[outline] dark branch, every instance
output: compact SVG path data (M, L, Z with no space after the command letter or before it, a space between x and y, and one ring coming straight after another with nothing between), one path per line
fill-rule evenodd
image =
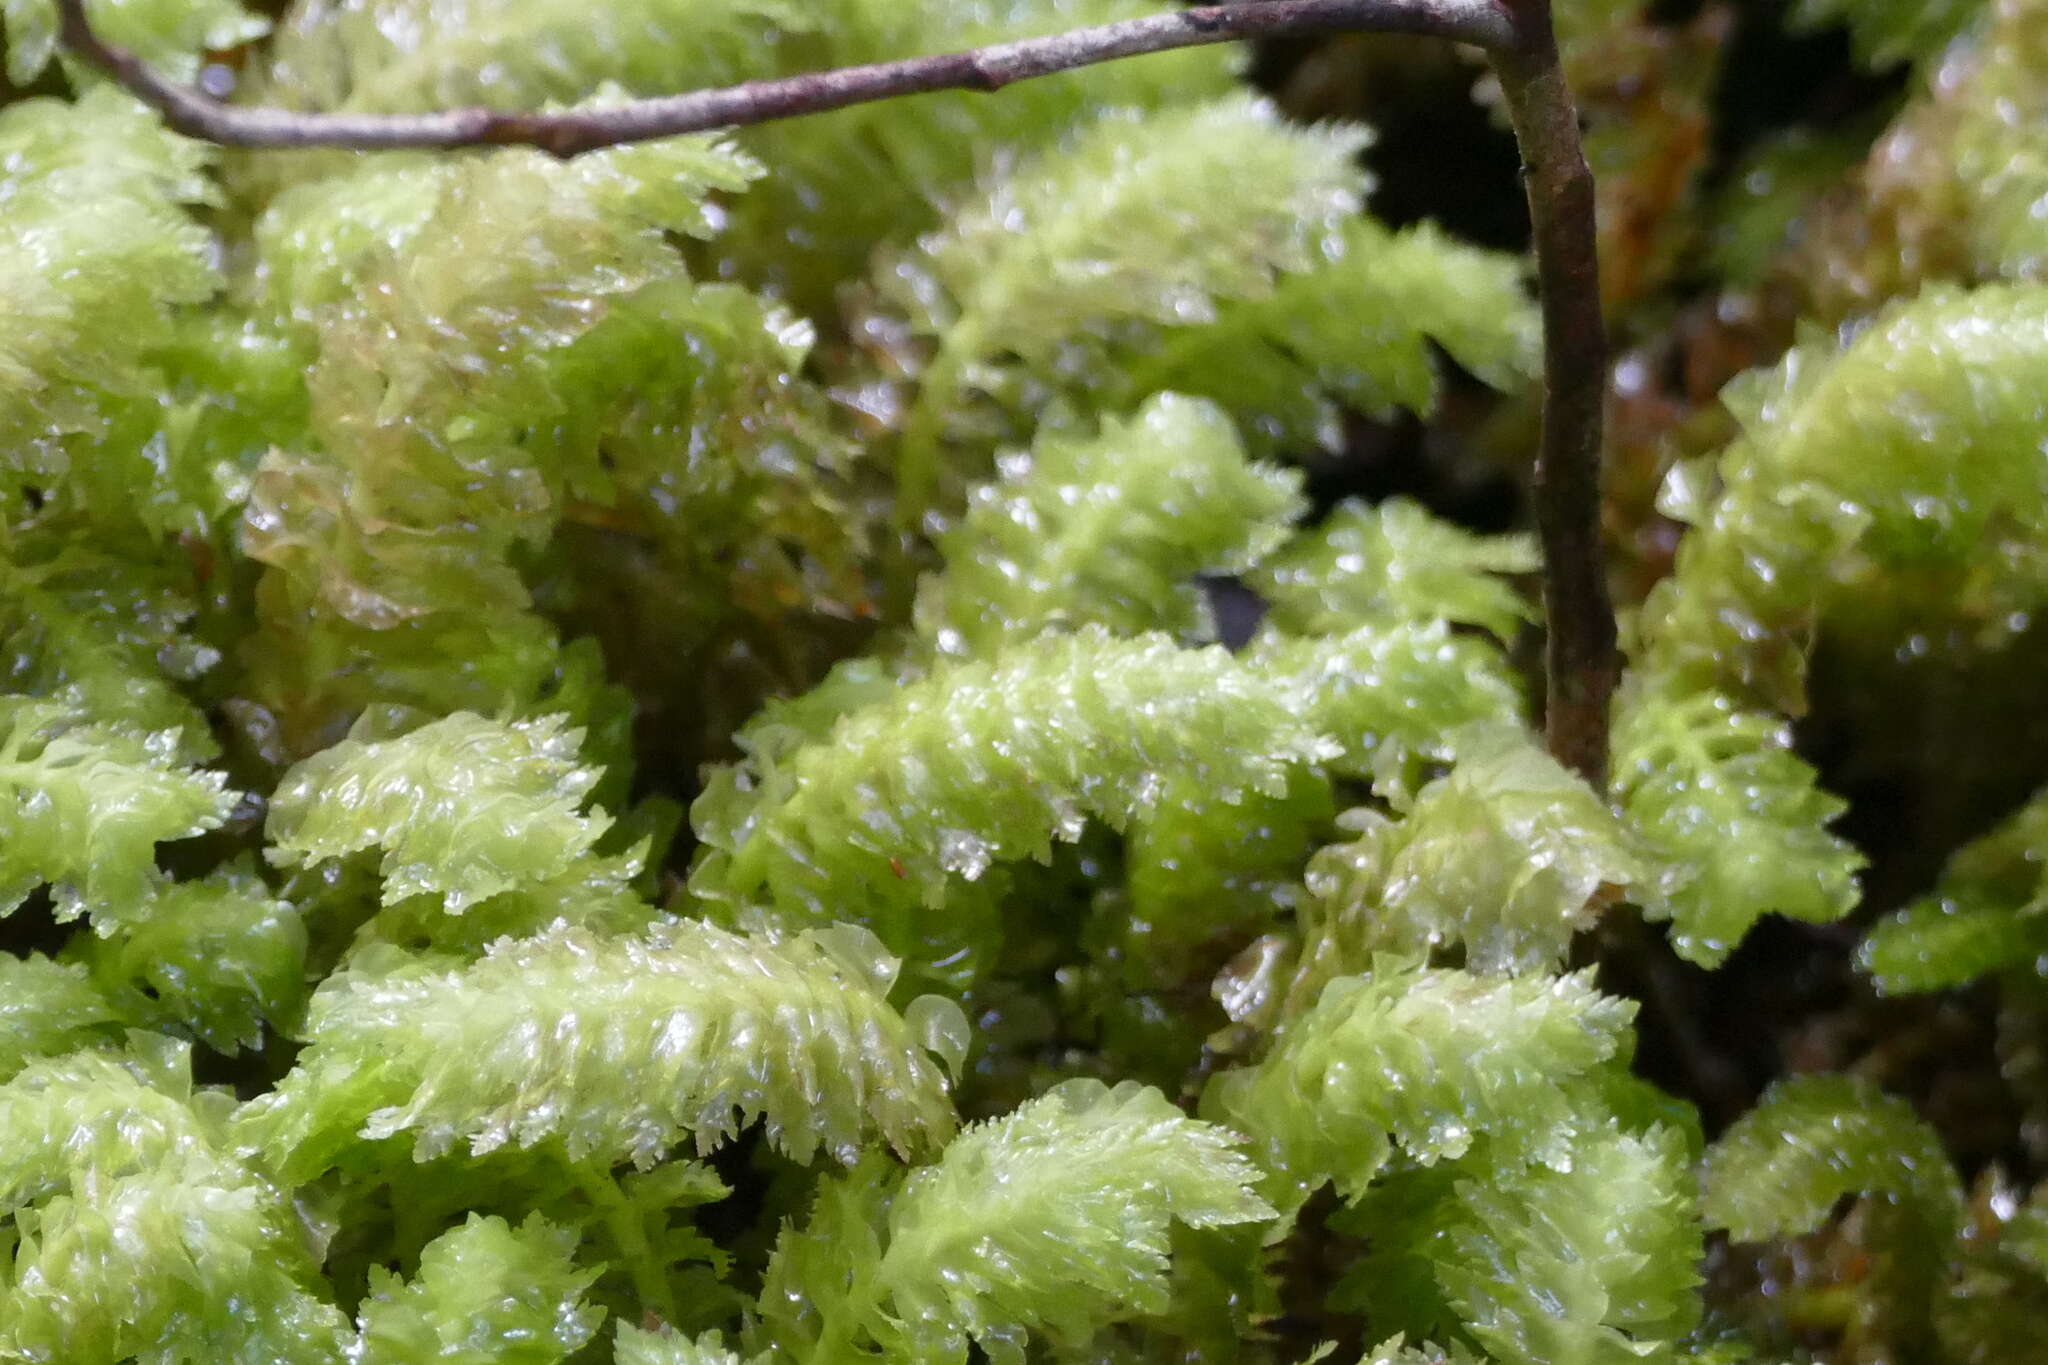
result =
M571 111L520 114L478 107L421 114L313 113L228 105L156 74L133 53L105 42L92 30L82 0L57 0L64 43L77 54L104 69L179 132L216 143L246 147L439 148L519 144L566 157L598 148L732 126L756 124L905 95L951 89L991 91L1034 77L1151 52L1241 40L1348 30L1397 32L1434 36L1496 49L1514 37L1506 12L1493 0L1267 0L1200 7L961 52L872 64Z
M1564 81L1547 11L1525 17L1521 41L1493 51L1493 64L1504 91L1523 160L1543 314L1545 389L1534 499L1545 565L1546 675L1546 740L1551 754L1604 792L1608 766L1610 705L1618 674L1616 627L1608 588L1602 531L1601 446L1607 346L1600 298L1593 177L1584 157L1576 109Z

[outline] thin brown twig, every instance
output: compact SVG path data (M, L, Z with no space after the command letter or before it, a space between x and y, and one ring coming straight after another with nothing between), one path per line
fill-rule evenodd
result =
M1490 52L1521 151L1539 277L1544 337L1544 396L1534 494L1543 557L1546 634L1546 741L1551 754L1603 792L1607 781L1611 701L1619 671L1615 620L1607 580L1602 528L1601 450L1607 355L1599 288L1594 183L1583 149L1577 112L1563 76L1546 0L1515 0L1519 40Z
M156 74L133 53L106 42L93 31L82 0L56 0L64 44L107 72L180 132L220 144L250 147L379 149L527 145L564 157L614 145L712 129L756 124L905 95L951 89L990 91L1027 79L1130 56L1220 42L1345 31L1403 32L1470 43L1488 51L1504 92L1523 157L1544 323L1546 389L1534 494L1545 563L1547 742L1553 755L1603 789L1608 762L1608 714L1619 665L1600 529L1600 459L1607 348L1599 298L1592 178L1584 157L1575 108L1563 79L1547 0L1265 0L1204 6L966 51L873 64L577 110L521 114L478 107L419 114L323 113L228 105Z
M1514 36L1505 11L1493 0L1268 0L1204 6L965 51L870 64L582 109L525 114L477 107L418 114L317 113L229 105L158 75L133 53L104 41L92 28L82 0L57 0L63 40L75 53L106 70L180 132L223 145L278 148L338 147L362 150L527 144L564 157L604 147L732 126L751 125L905 95L945 90L994 91L1023 80L1130 56L1240 40L1358 29L1435 36L1494 49Z

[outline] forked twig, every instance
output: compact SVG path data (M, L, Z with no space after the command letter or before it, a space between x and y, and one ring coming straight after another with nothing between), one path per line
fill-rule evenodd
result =
M314 113L228 105L190 87L165 80L133 54L106 42L92 29L82 0L57 0L63 40L72 50L115 76L132 93L161 112L169 127L224 146L375 149L531 145L560 156L667 136L761 123L907 95L945 90L994 91L1019 81L1135 55L1232 41L1353 30L1389 31L1440 37L1495 49L1513 39L1508 15L1492 0L1268 0L1204 6L958 52L862 65L591 108L535 113L509 112L477 107L418 114Z
M1470 43L1487 51L1502 84L1523 158L1544 319L1545 398L1534 494L1545 563L1547 742L1553 755L1599 787L1605 787L1610 704L1617 673L1614 625L1600 534L1600 452L1606 349L1598 289L1592 179L1584 158L1576 114L1559 63L1547 0L1267 0L1209 5L959 52L864 65L583 109L525 114L477 107L420 114L329 113L229 105L159 75L133 53L105 41L92 29L83 0L56 0L63 41L75 54L104 70L179 132L215 143L245 147L383 149L529 145L563 157L624 143L771 121L907 95L944 90L994 91L1018 81L1151 52L1241 40L1349 31L1401 32Z

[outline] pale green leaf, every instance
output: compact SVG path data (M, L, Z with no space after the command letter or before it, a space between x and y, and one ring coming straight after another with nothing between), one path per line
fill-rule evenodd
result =
M1532 573L1539 565L1533 540L1525 536L1479 536L1443 521L1408 499L1395 498L1373 506L1349 501L1263 562L1248 581L1269 604L1269 624L1295 635L1340 635L1365 624L1453 622L1479 626L1508 641L1533 614L1530 604L1503 576Z
M256 874L252 859L243 859L202 879L165 885L138 912L98 926L100 935L77 945L77 958L89 967L94 983L132 1020L185 1033L224 1053L262 1047L264 1025L290 1025L306 997L306 931L295 907L275 897Z
M1841 1199L1850 1195L1874 1197L1900 1205L1924 1221L1924 1231L1939 1244L1959 1230L1964 1215L1961 1184L1938 1135L1902 1100L1886 1095L1869 1082L1843 1075L1804 1075L1778 1082L1711 1146L1701 1173L1702 1210L1708 1222L1742 1242L1800 1236L1818 1229ZM1923 1249L1939 1255L1939 1245Z
M342 1316L313 1292L315 1259L296 1215L283 1196L220 1148L222 1103L190 1089L184 1048L140 1046L128 1056L86 1052L32 1063L0 1088L0 1211L14 1215L13 1275L0 1285L0 1358L114 1365L140 1355L167 1362L338 1362Z
M1775 716L1743 709L1719 691L1687 692L1634 674L1615 700L1613 795L1616 805L1643 838L1657 873L1639 893L1652 917L1672 920L1671 943L1680 955L1707 968L1719 965L1760 917L1772 913L1819 924L1836 920L1853 910L1859 894L1854 875L1865 861L1852 847L1826 829L1847 804L1817 788L1815 771L1793 753L1790 727Z
M766 1365L770 1357L765 1354L743 1358L739 1352L726 1346L722 1335L714 1331L692 1339L669 1328L651 1331L623 1322L618 1325L613 1354L614 1365Z
M1340 978L1329 985L1308 1012L1289 1024L1262 1062L1218 1077L1204 1097L1204 1111L1245 1131L1286 1195L1275 1200L1292 1209L1328 1181L1348 1200L1362 1195L1398 1149L1423 1165L1462 1156L1483 1136L1501 1151L1555 1164L1566 1159L1581 1111L1569 1084L1626 1050L1635 1003L1597 994L1588 973L1559 977L1485 978L1461 971L1418 969L1383 960L1370 976Z
M956 888L1009 861L1049 857L1054 841L1078 839L1090 815L1121 829L1171 793L1216 808L1233 808L1255 793L1279 795L1292 768L1329 756L1329 746L1291 710L1287 694L1216 648L1186 651L1157 636L1119 641L1091 626L1072 636L1049 636L1009 646L987 661L944 663L883 701L843 716L828 737L761 766L734 770L710 784L691 814L708 853L693 870L691 890L737 908L759 902L794 924L850 920L867 925L922 972L958 983L980 970L988 932L958 907L975 904Z
M189 1046L162 1041L139 1044L128 1052L85 1051L30 1062L0 1088L0 1214L13 1213L81 1185L91 1188L115 1178L169 1166L222 1160L215 1151L218 1113L203 1113L193 1105L189 1077Z
M14 103L0 113L0 163L8 167L0 234L0 504L11 521L34 504L49 514L86 508L101 518L127 516L165 474L143 449L156 424L162 379L148 367L150 350L171 336L171 308L206 300L220 284L207 233L189 215L186 205L209 198L203 147L174 135L125 95L106 87L89 92L74 104L41 98Z
M1094 622L1124 636L1158 629L1187 639L1208 633L1196 573L1242 571L1277 543L1300 508L1296 479L1274 468L1249 464L1229 420L1209 403L1163 393L1126 421L1107 420L1093 438L1042 433L1029 453L1004 457L1000 479L975 491L963 519L938 542L946 570L922 583L915 617L919 633L939 654L984 655L998 642Z
M120 1037L121 1014L78 965L54 962L36 953L23 958L0 953L0 1082L11 1077L32 1060L110 1044Z
M1683 1141L1670 1130L1654 1129L1638 1137L1608 1126L1578 1135L1567 1163L1480 1174L1457 1185L1459 1216L1438 1263L1438 1279L1474 1337L1503 1365L1551 1365L1565 1361L1620 1365L1646 1360L1675 1360L1675 1343L1698 1324L1702 1233L1694 1206L1693 1179Z
M587 815L580 810L599 773L577 761L583 732L566 728L560 715L504 723L459 713L390 740L347 739L292 768L270 800L268 857L277 866L296 867L379 847L386 905L425 893L439 896L455 915L490 896L559 878L585 857L612 822L601 810Z
M1718 461L1718 491L1708 491L1703 470L1682 467L1666 490L1667 506L1694 526L1680 546L1675 573L1652 592L1642 614L1639 665L1660 676L1717 687L1744 705L1763 703L1796 715L1803 709L1805 655L1817 625L1855 608L1854 628L1880 637L1938 626L1990 647L2010 638L2048 596L2048 470L2037 457L2048 428L2033 376L2048 359L2048 287L1988 286L1968 293L1937 289L1889 308L1839 349L1817 339L1794 349L1775 370L1747 375L1725 394L1745 433Z
M867 936L842 929L772 941L687 922L653 928L641 937L607 941L564 925L524 940L501 940L478 962L445 971L431 961L373 961L330 976L314 997L306 1030L310 1045L277 1088L247 1105L238 1120L242 1134L287 1172L305 1178L348 1158L358 1139L412 1134L416 1159L430 1159L464 1140L473 1154L559 1138L571 1156L649 1164L686 1137L707 1153L747 1123L762 1120L772 1143L801 1162L819 1150L848 1162L874 1137L907 1154L942 1142L954 1125L945 1082L909 1025L884 1000L895 966Z
M8 691L43 697L65 694L96 721L151 733L177 731L183 758L194 761L211 757L216 749L204 715L174 685L202 673L219 660L218 651L192 638L186 629L194 612L189 575L156 554L138 558L101 553L80 527L55 554L30 556L26 542L9 547L17 558L0 553L0 683Z
M1361 837L1320 851L1310 862L1302 918L1303 956L1294 994L1305 1003L1330 978L1363 970L1379 951L1415 956L1462 947L1464 965L1479 974L1552 970L1562 962L1575 933L1593 924L1592 896L1604 885L1625 886L1644 881L1648 872L1630 834L1583 781L1541 750L1533 738L1515 727L1468 733L1451 773L1424 786L1398 819L1363 808L1351 817Z
M221 824L237 803L221 774L187 767L180 759L182 744L177 731L149 733L82 722L69 694L53 702L0 697L0 915L12 911L38 886L52 885L61 920L89 912L107 925L142 911L160 879L156 867L156 843L198 835Z
M2048 869L2042 860L2048 851L2048 793L2038 793L1997 828L1953 854L1935 890L1876 924L1859 948L1858 962L1886 993L1906 993L1962 986L1984 974L2015 969L2030 970L2048 949Z
M916 1359L965 1361L970 1336L995 1361L1021 1360L1023 1337L1032 1329L1072 1343L1113 1318L1165 1308L1168 1221L1199 1228L1260 1221L1273 1212L1251 1189L1258 1175L1227 1130L1186 1117L1155 1090L1127 1082L1113 1089L1095 1081L1070 1081L1010 1115L967 1129L954 1139L936 1164L914 1173L890 1207L888 1247L874 1273L884 1323L880 1339Z
M1404 1336L1396 1336L1380 1343L1364 1356L1359 1365L1484 1365L1483 1361L1462 1345L1455 1342L1447 1348L1426 1342L1413 1346L1406 1345Z
M1062 346L1122 322L1178 323L1212 313L1219 299L1266 295L1278 271L1305 269L1314 259L1318 230L1355 210L1364 181L1352 161L1365 139L1358 130L1289 128L1263 103L1242 96L1142 118L1109 115L1055 151L992 181L983 200L968 205L901 267L931 305L930 325L944 340L942 366L970 368L1001 352L1035 365L1052 366Z
M1246 661L1290 690L1309 723L1344 746L1330 767L1347 775L1366 778L1390 802L1404 805L1431 764L1448 763L1457 756L1461 739L1520 724L1525 708L1520 687L1500 649L1478 636L1453 631L1441 622L1387 622L1355 626L1340 634L1300 640L1266 633L1253 642Z
M92 1193L61 1196L17 1217L20 1233L12 1283L0 1289L0 1356L78 1365L119 1365L139 1357L184 1365L237 1361L275 1365L332 1365L340 1360L341 1313L303 1285L314 1276L288 1205L259 1185L224 1180L210 1163L174 1163L112 1180Z
M909 496L925 494L936 447L974 389L999 393L1031 378L1053 382L1101 363L1100 350L1129 331L1212 319L1221 300L1266 296L1280 272L1305 269L1314 261L1318 240L1356 209L1364 180L1353 162L1365 136L1356 129L1287 127L1261 102L1242 96L1141 117L1109 113L1059 148L998 177L884 276L884 285L938 345L906 425Z
M177 80L191 81L205 52L235 48L265 35L270 23L231 0L86 0L85 11L99 37L128 51ZM4 11L8 51L7 78L16 88L33 84L58 48L58 26L55 0L6 0Z
M1539 352L1537 315L1522 282L1523 266L1515 257L1457 243L1428 222L1395 233L1363 217L1353 217L1326 238L1309 265L1281 276L1271 294L1220 304L1213 322L1167 329L1155 346L1131 354L1127 365L1102 372L1131 396L1168 388L1212 398L1237 415L1259 450L1298 449L1310 443L1336 446L1340 405L1385 418L1399 407L1424 416L1434 412L1439 384L1432 340L1472 373L1495 387L1512 388L1535 376Z
M855 1327L897 1359L956 1363L968 1359L970 1339L996 1362L1021 1362L1027 1337L1042 1333L1055 1343L1078 1344L1107 1322L1166 1308L1170 1223L1203 1229L1262 1220L1273 1212L1251 1189L1258 1175L1228 1131L1187 1117L1155 1090L1127 1082L1113 1089L1093 1080L1068 1082L1010 1114L964 1130L934 1164L914 1172L888 1203L886 1250L832 1288L846 1300L814 1303L809 1321L825 1329L816 1339L780 1343L808 1360L857 1359ZM861 1215L854 1190L825 1215L840 1228ZM786 1235L778 1259L821 1254L800 1235ZM788 1266L770 1269L770 1282L787 1282L793 1272Z
M574 1265L575 1234L533 1214L515 1229L501 1218L473 1215L460 1227L451 1230L423 1248L417 1273L407 1282L388 1271L372 1270L369 1295L357 1310L359 1336L348 1352L351 1365L557 1365L592 1338L603 1315L582 1297L599 1272Z

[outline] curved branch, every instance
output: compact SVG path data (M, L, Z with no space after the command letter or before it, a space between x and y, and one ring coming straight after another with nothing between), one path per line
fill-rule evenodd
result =
M216 143L248 147L384 149L530 145L564 158L598 148L732 126L751 125L900 96L951 89L991 91L1031 78L1151 52L1242 40L1351 30L1397 32L1445 38L1493 49L1512 41L1513 29L1496 0L1265 0L1198 7L954 53L905 59L620 103L609 107L538 113L507 112L478 107L419 114L314 113L229 105L156 74L133 53L106 42L92 29L82 0L57 0L63 40L75 53L105 70L179 132Z

